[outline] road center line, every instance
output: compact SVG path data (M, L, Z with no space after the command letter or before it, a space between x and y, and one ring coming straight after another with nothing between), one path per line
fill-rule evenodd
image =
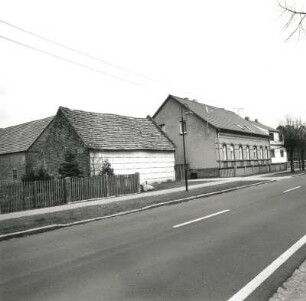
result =
M179 224L173 226L173 228L177 228L193 223L206 219L210 218L211 217L219 215L230 211L228 208L227 210L225 210L211 214L197 219L186 222Z
M285 262L297 251L306 243L306 235L305 235L298 241L293 245L286 251L275 260L267 267L254 278L239 291L229 299L227 300L230 301L243 301L270 276Z
M286 193L297 189L301 188L301 186L297 186L297 187L292 188L284 191L283 193Z

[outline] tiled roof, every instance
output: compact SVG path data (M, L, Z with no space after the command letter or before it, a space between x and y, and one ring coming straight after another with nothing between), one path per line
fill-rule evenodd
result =
M88 148L103 150L174 150L175 148L174 144L166 137L150 119L129 117L111 114L94 113L60 107L60 109L65 115L80 137Z
M269 132L269 131L272 132L278 132L278 130L276 130L276 129L263 124L257 121L250 121L253 125Z
M43 119L29 122L5 128L0 131L0 154L12 153L26 151L34 142L49 124L52 121L53 117L49 117Z
M218 129L228 130L237 132L259 135L264 136L268 135L252 124L252 122L248 121L241 117L237 114L231 111L226 110L222 108L219 108L207 105L194 100L191 100L170 95L169 97L186 106L191 111L196 115L205 121L209 123Z

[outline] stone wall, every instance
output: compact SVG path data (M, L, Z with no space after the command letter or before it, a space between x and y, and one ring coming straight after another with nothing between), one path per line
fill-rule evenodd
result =
M27 168L36 170L42 168L46 170L49 175L57 177L59 176L59 171L60 164L64 162L64 155L68 152L75 154L79 167L85 177L90 175L89 160L89 152L80 138L61 111L60 110L54 119L38 139L33 144L28 151L27 158Z
M26 156L25 152L20 152L18 153L6 154L0 155L0 182L8 182L21 180L22 176L25 174L26 166ZM13 172L14 168L17 172L17 179L13 179Z

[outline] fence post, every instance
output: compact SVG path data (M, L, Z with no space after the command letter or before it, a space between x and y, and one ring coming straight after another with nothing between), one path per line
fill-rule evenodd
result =
M105 174L105 178L106 188L106 194L108 198L110 195L110 187L109 178L107 174Z
M66 177L65 179L64 177L64 189L65 201L67 204L71 203L71 179L70 177Z
M137 172L135 173L136 177L136 189L137 187L136 192L139 193L140 193L140 176L139 172Z
M35 180L33 183L33 191L32 189L33 193L33 207L34 209L37 208L37 201L36 197L37 191L36 192L37 188L37 185Z

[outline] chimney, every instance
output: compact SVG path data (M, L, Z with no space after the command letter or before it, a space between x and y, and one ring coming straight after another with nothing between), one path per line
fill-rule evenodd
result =
M248 117L245 117L245 120L250 121L250 117L246 116Z
M255 119L255 122L258 123L259 123L258 119Z

